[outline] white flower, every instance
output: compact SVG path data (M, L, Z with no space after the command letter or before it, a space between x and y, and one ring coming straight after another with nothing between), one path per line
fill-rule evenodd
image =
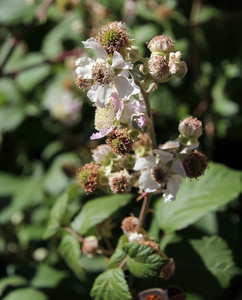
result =
M176 51L178 52L171 52L169 55L169 63L168 63L171 75L172 74L176 74L179 69L180 65L181 51Z
M144 239L143 234L139 234L136 232L132 233L128 236L129 241L132 242L137 242L144 241Z
M116 90L120 99L124 100L128 100L131 96L140 92L140 88L135 84L133 80L128 78L120 73L121 70L128 70L133 68L133 64L124 60L121 54L116 51L115 50L112 57L112 61L110 61L110 57L107 53L103 46L94 38L89 38L87 41L83 42L85 48L91 48L97 56L98 58L96 61L90 58L80 58L76 60L76 73L79 78L85 79L89 79L93 80L93 84L87 94L88 98L93 102L102 107L106 106L110 100L114 88ZM114 72L117 70L118 72ZM117 76L116 74L119 72Z
M139 158L136 163L133 170L138 171L143 170L140 176L139 181L139 185L145 192L150 193L155 192L161 189L164 194L165 202L170 201L174 201L178 190L181 179L186 177L186 175L180 160L173 161L171 167L168 167L167 163L171 162L173 160L173 156L171 153L158 149L152 151L158 156L149 155L145 157Z

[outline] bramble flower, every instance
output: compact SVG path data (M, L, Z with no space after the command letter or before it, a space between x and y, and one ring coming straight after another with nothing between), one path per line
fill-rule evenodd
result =
M113 130L109 135L106 140L106 142L111 148L113 153L123 156L124 156L129 153L132 149L133 141L131 137L130 137L125 129L115 129L117 130Z
M82 103L79 101L73 98L73 96L69 93L65 93L58 103L54 106L52 112L55 117L62 122L68 126L70 126L74 125L78 122L79 118L79 113L82 107Z
M205 155L199 151L197 150L193 150L195 151L186 154L182 162L184 169L186 173L187 177L192 178L196 178L196 179L201 176L204 175L204 171L206 170L207 166L207 159Z
M179 139L181 143L187 146L189 146L189 149L193 149L198 147L199 144L198 139L202 134L202 122L196 118L192 118L191 116L185 119L179 124L178 129L180 133Z
M81 187L87 194L92 193L96 190L98 183L99 173L98 173L100 166L96 164L92 161L91 163L86 164L82 167L77 170L76 176L78 185L81 186Z
M85 48L91 48L98 57L96 61L90 58L85 58L85 57L77 59L75 63L76 65L76 73L79 79L80 77L82 82L84 80L92 80L93 85L92 85L87 94L88 98L94 103L101 107L107 106L111 98L112 93L115 89L119 98L123 100L128 100L131 96L140 92L140 88L135 84L133 80L128 78L120 73L123 70L128 70L133 68L133 64L124 60L121 54L114 50L113 56L109 56L104 47L94 38L89 38L87 41L83 42Z
M121 52L123 48L129 46L129 36L127 33L127 28L120 22L114 21L116 22L109 22L107 25L103 26L97 37L97 41L104 46L104 47L108 54L112 54L116 51Z
M181 51L176 51L178 52L171 52L169 55L169 63L170 73L173 74L177 74L175 73L179 70L179 66L181 55L182 54Z
M109 177L109 185L113 193L120 194L124 194L130 192L131 188L131 177L127 170L122 170L118 172L111 173Z
M159 82L167 78L169 74L169 67L167 61L162 56L158 55L153 55L155 56L151 56L148 61L148 67L150 75L157 81Z
M152 151L158 156L149 155L149 156L139 158L136 163L133 170L138 171L143 170L139 178L139 185L145 192L149 193L156 192L162 190L165 202L169 201L173 201L176 199L176 195L179 189L179 183L181 183L182 178L186 178L186 175L180 160L173 161L173 156L171 153L158 149ZM171 164L171 167L168 166L168 163Z

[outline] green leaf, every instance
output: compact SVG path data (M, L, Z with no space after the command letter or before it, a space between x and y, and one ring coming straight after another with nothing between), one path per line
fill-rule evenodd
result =
M66 263L72 270L79 279L84 280L86 276L85 275L85 271L84 271L81 259L81 256L80 243L73 235L67 234L65 235L64 235L59 246L58 251L61 256Z
M13 191L13 195L12 202L5 208L0 212L0 223L5 223L9 221L11 217L14 212L21 211L29 207L31 207L37 204L42 202L44 196L42 187L41 183L33 179L29 178L24 178L23 180L19 179L19 183Z
M32 288L25 288L21 289L18 289L14 291L9 293L6 297L3 298L3 300L40 300L47 300L47 296L41 292Z
M230 169L225 166L220 164L210 163L209 165L209 169L206 170L205 175L199 178L199 181L187 179L182 183L175 202L164 203L163 198L158 201L155 211L156 211L156 217L160 228L167 232L171 232L182 229L194 223L207 214L207 213L215 211L220 207L225 205L236 198L241 191L241 172Z
M24 0L10 0L12 1L5 0L1 0L0 3L0 19L2 24L11 25L12 25L19 22L27 21L32 19L34 15L34 13L37 7L36 3L32 4L28 3Z
M231 251L228 247L224 240L216 236L209 237L205 237L200 240L190 240L190 243L202 259L206 267L216 278L220 284L223 289L229 286L230 281L232 277L240 272L238 268L236 268L233 260Z
M160 273L163 266L166 264L167 260L163 258L156 254L154 250L151 247L133 242L124 245L124 250L127 254L127 260L126 264L130 272L135 276L141 278L147 278L159 276Z
M43 236L46 239L54 235L64 226L69 225L70 216L68 207L71 200L79 195L80 188L77 185L73 185L65 192L59 197L57 199L52 209L50 214L50 218Z
M108 262L108 267L110 268L114 268L118 267L125 258L127 254L123 249L123 247L128 241L128 237L124 235L122 235L119 240L119 242L115 251Z
M62 279L68 276L68 273L65 271L58 270L51 267L47 265L43 264L38 267L37 272L33 279L32 279L30 283L31 285L32 286L36 288L52 288L57 286Z
M98 198L90 201L85 204L79 214L75 218L73 222L71 223L71 227L77 232L82 235L83 235L90 229L96 225L104 221L105 220L121 207L129 203L132 198L132 194L127 194L125 195L112 195Z
M19 286L27 284L27 280L24 278L20 276L16 275L11 275L13 276L6 277L0 280L0 296L1 296L4 290L9 286Z
M0 196L3 196L12 195L14 190L19 186L19 180L14 176L7 173L0 173L0 183L1 181L0 190Z
M106 271L97 277L94 283L93 287L91 291L91 297L92 297L96 300L131 300L132 298L126 281L125 280L123 270L119 268L114 268L116 269L111 269L107 271Z

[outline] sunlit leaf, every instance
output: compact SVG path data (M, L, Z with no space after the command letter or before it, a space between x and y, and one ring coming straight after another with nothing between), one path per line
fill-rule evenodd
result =
M91 291L91 296L92 296L94 300L131 300L132 298L128 288L127 282L125 280L123 270L118 268L114 268L116 269L111 269L103 273L97 277L94 283L93 287Z
M16 275L11 275L13 276L6 277L0 280L0 297L3 292L8 286L14 286L14 287L23 285L27 284L27 280L24 278L20 276Z
M190 181L188 178L182 183L175 202L164 203L162 198L157 202L156 211L156 217L160 228L166 232L170 232L184 228L191 224L193 224L206 214L212 212L225 205L236 198L241 191L241 172L230 169L225 166L220 164L210 163L209 168L205 172L204 176L200 177L198 181L194 180Z
M39 291L32 288L21 288L23 289L18 289L11 292L5 297L4 296L3 300L40 300L46 300L48 299L46 295L43 293Z
M105 220L121 207L126 205L129 203L133 196L132 194L127 194L125 195L113 195L102 197L96 198L98 199L91 200L85 204L79 214L75 218L71 224L72 228L77 232L83 236L89 229Z

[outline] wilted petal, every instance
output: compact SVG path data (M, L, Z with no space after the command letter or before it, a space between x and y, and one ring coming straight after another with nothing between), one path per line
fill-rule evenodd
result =
M122 55L116 51L115 51L113 55L112 66L115 69L131 69L133 68L133 64L130 62L128 62L124 60Z
M92 68L95 63L95 61L90 58L80 58L75 61L76 68L76 72L77 76L86 79L91 79L92 77Z
M93 50L95 54L98 58L103 58L105 61L107 58L107 53L103 46L93 37L92 37L87 40L81 42L83 43L85 48L89 48Z
M175 178L172 177L168 183L167 182L167 186L165 190L163 190L163 196L165 200L165 203L169 201L175 201L176 199L176 195L179 189L179 185Z
M119 97L120 98L124 100L128 100L129 99L131 95L137 94L140 92L140 88L135 84L133 80L129 79L126 77L122 75L118 75L114 80L116 88L117 88Z
M156 161L154 156L150 155L149 156L138 158L138 160L137 160L133 169L136 171L138 171L142 169L151 168L152 168L156 165Z
M173 154L170 153L159 149L156 149L152 151L154 152L154 153L158 155L162 163L166 164L167 163L173 159Z
M154 192L161 186L151 177L150 172L149 170L145 170L140 176L139 180L139 184L140 188L142 188L145 192L150 193Z
M87 96L90 100L98 105L98 106L103 107L107 105L111 99L112 91L109 85L103 85L105 86L99 85L93 85L89 91L88 90Z

